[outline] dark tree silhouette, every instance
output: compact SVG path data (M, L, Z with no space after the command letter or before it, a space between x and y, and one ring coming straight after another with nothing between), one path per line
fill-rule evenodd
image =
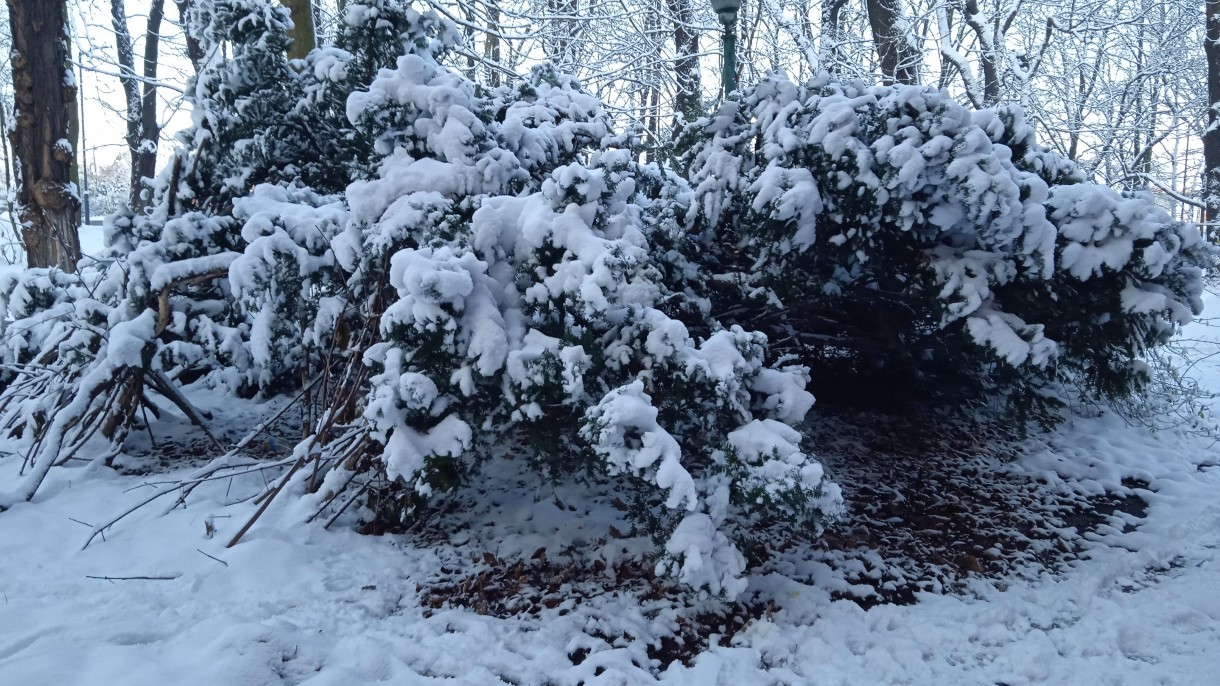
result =
M66 0L40 0L36 2L8 0L12 45L12 66L16 121L10 134L19 178L16 203L29 267L57 267L73 272L80 255L78 232L80 201L71 180L71 167L75 155L70 137L70 121L75 101L75 80L69 65Z

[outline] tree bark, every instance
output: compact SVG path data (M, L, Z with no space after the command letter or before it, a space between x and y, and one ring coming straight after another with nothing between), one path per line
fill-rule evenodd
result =
M883 80L887 85L895 83L912 84L917 83L920 59L915 49L907 40L907 33L898 25L901 17L896 0L866 0L866 9L878 56Z
M847 0L821 0L821 7L820 66L829 73L836 74L843 60L842 49L844 42L844 33L841 16L842 9L847 4Z
M164 0L153 0L148 18L143 60L143 84L139 115L141 137L138 163L135 170L139 179L152 178L156 175L157 159L161 130L157 115L157 89L159 50L159 41L162 21L164 17Z
M1207 65L1207 86L1208 96L1207 127L1203 136L1204 167L1202 188L1206 228L1208 239L1215 240L1217 236L1216 222L1220 220L1220 0L1206 0L1206 30L1204 48Z
M68 134L67 138L73 151L69 164L69 180L77 189L78 197L82 189L80 164L83 160L83 156L76 153L83 153L80 147L82 125L79 92L78 88L73 88L71 92L71 99L69 103L68 128ZM67 72L75 78L76 73L72 66L71 44L69 44L66 56ZM85 217L86 224L89 218Z
M313 9L311 0L280 0L282 4L289 8L293 25L292 36L292 46L288 53L288 59L304 59L316 46L316 37L313 16Z
M501 57L501 49L499 35L500 27L499 23L500 17L500 11L498 6L494 2L487 4L487 14L488 30L485 37L484 50L484 57L494 66L488 69L488 85L493 88L500 86L501 76L499 69Z
M691 0L667 0L670 12L673 19L673 35L676 57L674 65L674 74L677 90L675 97L675 135L678 131L679 116L686 121L695 121L702 113L700 72L698 59L699 47L699 35L693 24L694 13Z
M192 64L194 72L198 74L205 58L204 50L198 36L192 29L190 25L190 17L195 0L174 0L179 14L179 20L186 40L187 54Z
M70 111L75 97L75 83L67 57L68 42L66 0L42 0L35 2L8 0L12 38L12 63L16 121L10 135L20 177L17 195L17 202L29 267L57 267L73 272L80 257L78 230L80 205L79 198L70 180L70 168L74 153L69 138Z
M153 0L150 6L146 29L142 71L137 78L134 47L128 24L124 0L111 0L111 20L115 38L119 70L119 78L124 93L126 126L125 140L130 154L130 177L129 206L137 213L142 211L146 204L142 194L144 187L143 179L155 177L161 127L157 118L157 87L160 31L164 13L164 0Z

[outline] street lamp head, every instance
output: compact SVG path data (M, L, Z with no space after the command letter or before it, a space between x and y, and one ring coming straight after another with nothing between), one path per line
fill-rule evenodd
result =
M740 0L711 0L712 7L719 17L721 22L726 25L731 23L736 20L737 13L740 8Z

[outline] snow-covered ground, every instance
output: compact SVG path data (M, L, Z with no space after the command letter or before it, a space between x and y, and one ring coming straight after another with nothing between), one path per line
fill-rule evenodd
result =
M410 536L361 536L347 528L304 524L296 502L281 498L233 549L223 546L258 506L251 501L225 506L251 492L251 483L218 483L162 517L168 502L141 509L82 550L91 528L138 502L169 476L156 469L138 477L83 463L54 471L35 500L0 514L0 684L108 685L405 684L850 684L1213 684L1220 673L1220 451L1211 439L1172 430L1154 432L1105 416L1077 419L1022 444L1010 469L1081 494L1126 486L1148 503L1144 516L1119 513L1084 538L1081 557L1055 572L1027 568L1003 578L974 577L955 595L920 594L916 604L862 607L830 592L843 586L839 573L756 575L749 580L753 611L724 646L714 635L691 661L660 662L655 644L687 625L694 612L639 583L593 595L559 582L556 598L518 616L437 602L437 579L460 577L461 565L475 571L538 547L555 560L565 549L592 548L607 561L632 543L605 534L616 515L608 508L573 517L564 505L577 497L558 486L527 502L507 501L472 515L488 533L457 532L441 546ZM1205 387L1220 390L1219 335L1197 324L1187 334L1199 342L1197 370ZM223 424L250 410L200 392L194 398ZM0 456L0 483L13 483L20 459ZM187 425L162 422L154 459L166 450L167 436ZM717 601L690 596L689 603L705 611Z

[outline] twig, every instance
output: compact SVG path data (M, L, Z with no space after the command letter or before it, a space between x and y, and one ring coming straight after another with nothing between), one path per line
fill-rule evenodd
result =
M144 580L174 580L180 578L181 575L167 576L125 576L121 577L101 576L91 576L87 575L86 578L91 579L111 581Z
M168 488L162 489L129 508L106 523L95 528L82 547L86 549L92 540L122 519L152 502L164 496L181 490L182 494L178 501L167 512L175 508L196 487L204 482L224 477L215 477L216 472L233 467L224 463L234 457L260 434L264 432L284 415L294 405L304 397L304 390L271 418L259 424L223 456L217 458L203 468L194 472L197 476L177 482ZM263 507L230 544L236 543L266 506L265 502ZM285 465L289 460L284 460L251 470L260 472L264 469ZM302 460L297 460L288 476L302 465ZM320 382L323 376L318 376L309 384L310 388ZM250 467L249 462L239 468ZM224 475L233 476L238 474Z
M367 482L327 521L323 528L328 529L346 510L349 506L355 502L370 488L372 481Z
M322 380L323 375L319 375L304 389L274 415L269 419L262 422L238 442L227 454L217 460L226 459L235 455L261 434L265 433L274 438L269 429L292 408L295 404L303 399L308 390L317 384ZM188 488L184 488L180 497L167 512L173 510L180 504L184 504L185 500L199 483L195 483ZM290 459L274 463L274 467L288 463Z
M235 452L242 449L261 433L266 432L271 435L267 430L272 426L290 410L296 403L301 401L310 389L322 381L325 375L320 373L288 403L269 419L261 423L238 443L231 452Z
M196 488L204 483L241 476L252 473L258 473L266 480L264 472L288 465L293 461L291 457L286 459L253 467L246 469L242 466L221 465L208 474L202 477L185 481L177 482L175 488L179 489L179 496L172 505L163 511L162 515L167 514L180 506L184 506L187 499ZM223 470L240 468L246 471L232 472L225 474L218 474ZM233 456L232 452L222 459L227 459Z
M220 470L233 468L233 465L224 464L225 460L229 459L233 456L232 452L217 459L208 465L195 472L196 477L179 481L168 487L160 490L124 511L106 523L94 528L93 532L81 549L87 548L93 539L122 519L152 502L166 495L176 492L180 489L197 486L199 484L213 479L213 475ZM283 461L268 465L268 468L284 464L288 461ZM238 468L243 468L250 465L241 463Z
M307 523L311 522L318 518L346 489L359 474L359 471L353 471L350 475L329 497L325 498L323 503L317 511L306 520Z
M205 552L200 549L197 549L197 553L198 552L211 559L218 562L227 567L230 565L226 562Z
M306 462L306 456L299 457L291 468L284 476L280 482L241 529L237 533L225 547L230 548L237 544L264 512L275 498L283 489L291 478Z
M122 513L105 524L94 528L92 533L83 545L82 550L88 547L94 538L108 528L127 516L148 504L161 497L177 491L180 486L179 484L169 488L160 490L153 495L143 500L135 506L129 508Z

